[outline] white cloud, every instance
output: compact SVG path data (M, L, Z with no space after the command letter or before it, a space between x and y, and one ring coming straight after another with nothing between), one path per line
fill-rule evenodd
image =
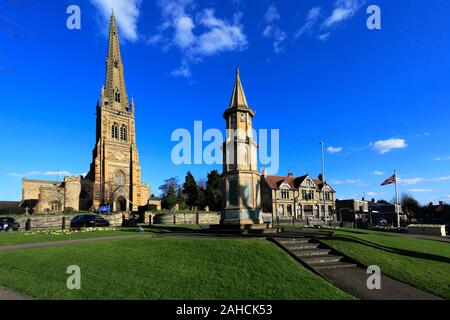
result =
M374 150L382 154L388 153L392 150L397 149L402 149L407 147L406 141L403 139L396 138L392 138L387 140L382 140L375 142L372 146Z
M366 195L369 196L374 197L378 195L378 193L374 192L367 192Z
M265 14L264 20L266 25L262 33L263 37L268 38L273 40L273 48L275 53L279 54L284 51L282 44L287 38L286 34L275 22L281 19L281 17L276 6L272 3L268 8Z
M437 161L445 161L450 160L450 156L445 156L447 157L435 157L434 160Z
M335 3L335 7L330 16L326 18L323 24L324 27L329 28L338 24L348 19L352 18L362 5L363 5L364 1L354 0L337 0Z
M400 177L398 179L398 184L401 185L413 185L426 182L441 182L450 181L450 176L439 176L441 177L429 178L420 178L422 177L404 179Z
M329 181L331 182L329 183L336 185L350 184L353 185L359 185L363 184L361 179L353 179L341 180L333 179Z
M377 170L376 169L373 173L373 175L377 176L381 176L385 174L385 172Z
M337 147L329 146L327 149L328 153L332 154L339 153L343 151L343 147Z
M432 192L435 190L431 189L410 189L409 192L416 193L425 193Z
M193 0L158 0L158 6L161 11L162 23L158 28L158 32L148 38L147 43L154 45L162 43L164 51L174 47L178 48L183 55L180 67L172 71L170 75L188 78L192 77L191 64L200 62L205 57L229 51L241 51L246 49L248 44L246 35L243 31L243 27L240 22L242 15L237 12L230 21L216 17L214 9L208 8L194 14L195 4Z
M397 180L399 185L412 185L420 183L425 181L425 179L423 178L413 178L405 179L398 177L398 179Z
M277 7L276 8L275 4L271 4L268 8L265 14L264 19L267 24L269 24L277 20L280 20L281 16L279 15Z
M114 9L115 17L119 28L121 33L121 38L131 41L135 41L138 39L138 35L137 24L139 19L142 0L91 0L91 2L100 12L103 17L105 22L109 21L111 14L112 7Z
M321 14L321 8L319 7L314 7L309 10L307 15L305 24L298 30L295 36L295 38L297 38L306 33L311 33L311 31L313 27L317 22Z
M322 34L318 36L318 39L323 42L327 40L328 40L329 36L330 38L331 33L329 32Z
M443 177L439 177L431 179L431 181L436 182L450 181L450 176L441 176Z

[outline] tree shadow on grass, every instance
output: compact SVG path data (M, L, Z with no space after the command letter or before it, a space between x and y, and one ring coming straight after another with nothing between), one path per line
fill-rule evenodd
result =
M353 243L364 245L391 253L397 254L405 256L423 259L441 262L450 263L450 258L432 254L424 253L391 247L371 242L371 241L361 239L350 236L337 235L332 238L336 240Z

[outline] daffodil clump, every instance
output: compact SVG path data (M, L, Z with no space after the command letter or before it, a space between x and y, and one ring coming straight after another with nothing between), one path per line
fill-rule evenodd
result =
M27 232L25 234L26 236L33 235L47 235L58 236L75 234L86 233L94 232L109 231L114 231L117 229L113 228L98 227L94 228L90 228L85 228L77 230L63 229L65 230L43 230L39 231Z

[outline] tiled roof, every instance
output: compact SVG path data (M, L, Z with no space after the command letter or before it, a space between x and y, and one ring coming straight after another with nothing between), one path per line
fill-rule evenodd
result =
M289 185L291 189L299 189L300 186L308 176L309 175L299 176L301 177L296 177L292 175L288 175L290 176L264 176L264 178L266 182L271 189L279 189L279 188L283 182L285 182ZM314 183L318 186L318 190L321 190L323 184L321 180L317 179L312 179ZM336 191L328 184L327 184L331 189L334 193Z

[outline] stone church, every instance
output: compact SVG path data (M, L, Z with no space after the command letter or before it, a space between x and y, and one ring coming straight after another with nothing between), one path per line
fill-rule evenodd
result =
M31 211L44 212L50 212L63 211L68 208L78 211L92 208L97 209L101 205L112 204L113 211L137 210L139 206L147 205L151 191L150 186L141 182L141 171L136 143L135 116L135 107L133 99L129 102L125 85L124 72L120 49L119 35L113 12L110 19L108 52L106 62L106 76L105 83L101 91L101 97L96 108L96 143L93 151L89 174L84 177L65 177L63 182L22 179L22 199L21 206Z

